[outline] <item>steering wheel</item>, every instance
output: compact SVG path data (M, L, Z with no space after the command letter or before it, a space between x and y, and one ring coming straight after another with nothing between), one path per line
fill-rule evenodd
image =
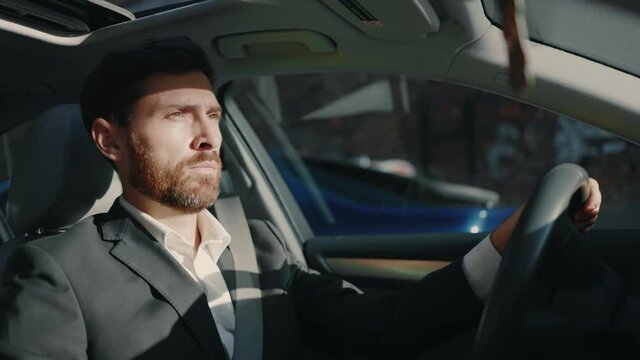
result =
M526 303L526 291L549 242L559 239L550 239L552 231L569 206L575 194L582 203L587 200L589 193L589 178L585 170L578 165L565 163L556 166L545 175L528 201L502 259L489 297L486 302L477 332L473 352L473 360L513 358L522 328ZM562 221L568 222L565 217Z

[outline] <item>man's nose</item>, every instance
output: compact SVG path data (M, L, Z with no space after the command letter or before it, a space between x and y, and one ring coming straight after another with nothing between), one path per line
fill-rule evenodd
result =
M194 150L213 150L218 151L220 148L222 140L219 124L219 119L212 119L206 114L198 115L198 119L194 123L196 136L195 137L192 144Z

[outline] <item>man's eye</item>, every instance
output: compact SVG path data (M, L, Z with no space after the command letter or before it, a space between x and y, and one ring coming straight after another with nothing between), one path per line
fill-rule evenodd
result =
M175 118L182 117L184 114L182 112L176 111L178 112L173 112L168 115L167 117L171 118Z
M206 116L208 116L208 118L212 119L216 119L216 120L220 118L220 114L218 113L210 113Z

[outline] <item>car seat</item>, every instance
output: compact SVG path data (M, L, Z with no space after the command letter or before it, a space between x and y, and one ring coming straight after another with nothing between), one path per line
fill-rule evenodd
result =
M88 216L107 211L122 191L119 179L111 165L98 151L83 124L80 108L79 104L67 104L54 107L37 117L30 125L21 143L11 180L7 203L7 220L17 237L0 247L0 273L4 270L5 259L17 245L32 238L62 232Z
M67 104L54 107L35 119L25 135L11 179L11 187L8 194L7 217L10 225L16 234L41 235L63 231L84 218L100 212L106 212L122 191L119 179L111 165L98 151L83 124L80 108L78 104Z

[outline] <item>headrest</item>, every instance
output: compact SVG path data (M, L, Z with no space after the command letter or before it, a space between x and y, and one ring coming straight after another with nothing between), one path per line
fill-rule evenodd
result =
M76 103L58 106L44 113L33 121L23 139L17 155L8 196L7 211L8 219L16 234L32 234L66 229L86 217L107 211L122 191L120 182L114 170L107 160L103 158L84 128L80 108Z

